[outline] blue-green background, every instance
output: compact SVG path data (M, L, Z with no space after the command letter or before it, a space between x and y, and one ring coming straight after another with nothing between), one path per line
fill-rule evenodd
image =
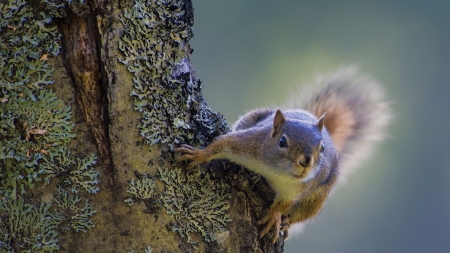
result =
M450 1L373 0L347 1L307 1L229 0L225 1L193 0L195 19L192 62L198 78L203 81L204 93L212 109L223 113L229 123L234 122L244 111L257 107L281 104L297 86L305 85L318 73L332 71L340 66L357 63L363 73L369 73L386 87L395 115L395 119L389 129L389 139L382 143L371 159L334 192L318 218L298 236L286 241L285 252L377 252L450 252L450 27Z

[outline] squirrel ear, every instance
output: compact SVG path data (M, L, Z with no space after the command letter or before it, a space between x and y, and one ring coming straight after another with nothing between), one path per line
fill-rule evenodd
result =
M272 137L273 137L279 132L286 121L286 120L283 113L282 114L281 110L277 110L275 115L274 117L272 133Z
M318 127L320 131L322 131L324 124L326 112L324 113L323 114L320 118L319 118L316 126Z

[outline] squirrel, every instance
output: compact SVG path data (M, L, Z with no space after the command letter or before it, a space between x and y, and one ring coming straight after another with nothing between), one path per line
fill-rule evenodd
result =
M386 101L383 88L376 82L369 78L358 75L356 67L349 67L338 70L334 73L318 78L314 89L303 93L299 98L292 100L290 109L285 110L266 108L252 110L239 118L232 128L232 132L218 137L209 145L202 150L183 143L175 152L183 154L177 158L177 162L189 160L188 168L217 159L225 159L243 166L252 171L261 175L276 192L275 198L266 215L257 222L258 225L266 224L259 234L260 239L273 227L274 231L271 240L274 244L282 230L286 240L290 225L311 219L321 210L328 195L338 180L343 171L360 164L362 159L368 157L374 143L383 139L387 125L392 117L389 102Z

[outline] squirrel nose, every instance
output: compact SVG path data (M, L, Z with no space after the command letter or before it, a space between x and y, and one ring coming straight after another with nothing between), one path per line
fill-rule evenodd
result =
M301 155L299 160L298 162L301 166L306 167L308 167L310 165L311 161L311 157L308 155Z

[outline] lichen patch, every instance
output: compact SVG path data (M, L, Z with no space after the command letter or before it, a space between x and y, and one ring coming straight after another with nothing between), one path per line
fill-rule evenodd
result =
M210 243L216 241L215 233L221 233L226 231L226 226L231 220L228 212L229 206L227 202L231 196L228 185L223 182L219 182L209 179L207 175L202 175L200 171L191 171L186 174L178 168L167 170L159 169L159 175L161 179L165 184L165 190L162 199L167 214L175 218L175 220L171 227L173 231L177 232L182 238L186 237L188 242L195 248L200 244L192 238L192 233L199 233L202 237L204 241Z

